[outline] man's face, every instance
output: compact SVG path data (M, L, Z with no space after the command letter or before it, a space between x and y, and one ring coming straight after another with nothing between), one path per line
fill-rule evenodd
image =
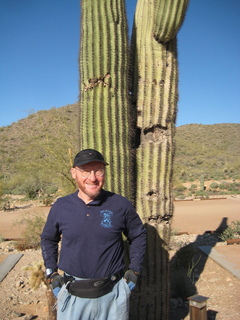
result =
M94 161L78 167L76 167L71 169L71 173L73 178L76 182L79 189L79 195L81 199L87 203L95 199L100 193L104 183L105 177L105 172L104 174L105 165L100 162ZM103 175L100 175L102 171L103 171Z

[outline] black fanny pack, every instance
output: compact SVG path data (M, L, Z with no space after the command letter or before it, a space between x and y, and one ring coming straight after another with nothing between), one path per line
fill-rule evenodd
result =
M112 291L112 290L114 286L123 276L123 271L120 271L109 277L104 278L92 279L76 280L74 277L64 274L64 281L66 285L66 287L69 293L75 296L83 298L97 298L102 296Z

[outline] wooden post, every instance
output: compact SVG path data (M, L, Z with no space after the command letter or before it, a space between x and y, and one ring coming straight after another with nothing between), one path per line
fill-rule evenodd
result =
M195 295L188 298L189 302L190 310L190 320L207 320L207 299L209 299L210 298L206 297L199 295Z

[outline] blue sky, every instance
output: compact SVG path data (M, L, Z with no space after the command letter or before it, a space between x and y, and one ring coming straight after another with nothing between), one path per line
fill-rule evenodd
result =
M0 127L9 125L35 112L63 106L77 102L79 91L79 76L78 65L80 22L80 0L0 0ZM183 25L178 35L179 85L179 96L177 125L181 125L193 123L205 124L226 123L240 123L240 0L190 0L188 11ZM126 0L129 22L132 23L136 0Z

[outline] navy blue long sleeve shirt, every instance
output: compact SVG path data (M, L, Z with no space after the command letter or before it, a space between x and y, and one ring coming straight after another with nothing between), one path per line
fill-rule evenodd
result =
M129 268L134 270L140 272L144 256L146 244L146 230L142 224L141 220L129 200L117 194L102 190L100 197L87 204L78 197L78 192L69 195L58 199L51 208L45 226L41 235L41 243L43 259L46 268L60 269L71 275L82 278L99 278L108 276L124 268L124 247L122 233L125 234L130 244L130 263ZM61 239L60 256L58 253L58 245Z

